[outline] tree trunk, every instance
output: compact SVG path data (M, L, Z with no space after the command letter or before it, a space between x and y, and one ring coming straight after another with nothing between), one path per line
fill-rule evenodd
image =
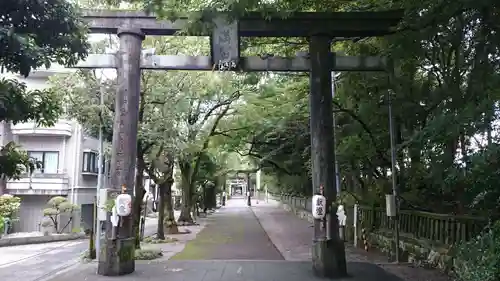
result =
M202 201L201 199L202 204L201 209L202 207L203 213L206 213L207 209L209 204L207 194L207 184L203 184L202 189Z
M192 204L191 195L191 184L185 180L183 177L182 182L182 202L181 213L179 217L178 222L185 225L193 224L195 222L194 221L191 215Z
M133 202L133 232L135 235L135 245L136 249L140 249L140 223L141 213L144 196L146 193L144 187L144 173L145 169L143 163L138 163L135 181L135 196ZM138 162L142 162L139 158Z
M179 223L185 225L191 225L195 223L191 215L192 201L192 193L191 168L191 164L186 161L180 161L180 169L182 177L181 183L182 189L182 202L181 213L178 220Z
M165 207L166 193L164 187L165 186L159 185L159 192L158 211L157 232L157 239L164 240L165 238L164 225L165 211Z
M175 216L173 208L172 199L172 192L171 188L174 181L170 181L165 183L166 197L165 195L164 202L164 210L166 217L165 215L164 224L164 232L168 234L178 234L179 232L177 224L175 220Z
M211 186L207 187L205 194L207 198L206 200L206 204L205 206L206 208L211 210L216 209L216 190L215 186Z

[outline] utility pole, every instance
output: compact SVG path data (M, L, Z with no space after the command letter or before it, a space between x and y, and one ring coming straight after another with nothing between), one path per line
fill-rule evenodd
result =
M100 198L100 191L103 187L104 167L104 149L103 128L104 124L103 121L103 117L104 111L103 113L104 99L103 88L101 85L100 92L100 119L99 134L98 139L99 137L98 164L98 169L97 188L96 190L97 194L97 198L96 203L98 209L102 198ZM98 215L95 216L96 220L95 224L96 226L95 236L96 254L96 260L99 261L101 245L101 231L102 227L100 219ZM99 213L99 210L96 211Z
M256 173L256 188L255 188L257 196L256 194L257 201L258 199L259 201L259 197L261 185L261 170L259 169Z
M250 173L246 173L247 179L247 205L250 206L251 206L251 194L252 196L251 191L251 183L250 179L251 181Z
M339 197L341 192L340 178L340 174L338 160L336 152L337 151L336 130L336 117L334 112L333 115L333 134L334 144L335 164L335 173L336 179L335 177L336 185L337 197ZM332 71L332 98L334 98L336 93L335 85L336 77L337 77L336 73Z
M392 188L395 204L396 213L393 218L394 224L395 254L395 258L396 262L399 262L399 239L400 241L399 232L399 220L398 218L399 214L398 193L396 173L396 152L394 130L394 124L392 108L392 99L391 97L392 93L390 89L388 92L388 103L389 125L390 135L391 157L391 168ZM389 83L391 87L393 85L394 75L394 67L392 63L389 66Z

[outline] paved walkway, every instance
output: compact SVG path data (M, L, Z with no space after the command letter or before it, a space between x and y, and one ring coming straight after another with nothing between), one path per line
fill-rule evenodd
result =
M256 201L252 204L252 209L256 215L272 241L282 253L286 260L293 261L311 261L311 250L313 231L312 224L305 219L301 219L280 207L279 203L273 200L266 202L262 200ZM378 267L378 268L398 277L402 280L409 281L448 281L452 279L437 270L433 270L413 267L407 264L399 264L389 263L386 256L381 255L376 252L367 252L363 250L346 243L346 258L351 268L347 270L352 273L355 270L352 265L366 264L368 263ZM378 280L380 279L369 279L366 280Z
M171 259L136 263L136 273L120 277L119 280L130 281L148 280L153 281L282 281L308 281L325 280L313 276L310 258L310 246L312 238L312 229L309 223L285 211L275 202L253 202L252 207L247 207L244 199L230 199L226 206L202 221L205 226L194 240L188 242L183 251L175 255ZM440 281L445 279L435 279L432 274L419 274L426 270L410 268L404 265L392 267L381 257L373 254L367 255L363 251L347 247L348 270L351 277L347 279L337 279L335 280L366 281ZM97 276L95 264L87 264L53 277L50 281L81 281L88 280L99 281L116 280L116 278Z
M313 230L312 224L305 219L301 219L280 207L279 203L273 200L266 202L262 200L254 200L252 209L264 229L274 244L283 255L286 260L293 261L310 261L312 244ZM377 254L368 253L360 249L353 248L346 243L346 255L347 261L381 263L387 263L387 259Z
M189 241L183 251L173 256L170 260L283 260L283 256L274 245L250 208L246 204L245 199L232 199L227 202L226 206L215 213L207 217L205 221L206 227L197 235L196 239Z

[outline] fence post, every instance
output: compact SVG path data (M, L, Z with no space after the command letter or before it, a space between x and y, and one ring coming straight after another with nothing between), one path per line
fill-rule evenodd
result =
M358 230L357 226L358 216L358 203L354 204L353 218L353 222L354 238L354 247L357 247L358 245Z

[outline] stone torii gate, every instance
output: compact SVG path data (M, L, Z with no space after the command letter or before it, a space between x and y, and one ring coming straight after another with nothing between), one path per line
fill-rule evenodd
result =
M250 206L251 206L251 200L252 196L254 196L256 190L254 188L254 192L252 194L251 185L251 174L258 173L256 172L260 170L258 169L247 169L243 170L232 170L231 173L234 173L237 178L239 175L240 174L244 174L246 177L247 183L246 185L244 194L246 194L247 205Z
M185 17L173 22L157 20L154 15L131 11L96 11L85 11L84 16L92 33L118 34L120 45L118 54L90 55L86 61L80 63L77 68L117 68L119 85L116 97L110 183L110 197L125 191L133 196L134 175L135 171L138 112L141 69L160 70L219 70L303 72L310 72L310 106L311 146L313 194L324 190L329 206L336 197L334 165L335 161L333 135L332 94L332 71L384 71L388 69L385 58L338 56L331 52L331 42L336 38L357 38L386 35L398 24L402 16L402 11L334 13L296 13L286 19L264 19L260 14L251 13L229 24L222 15L213 21L215 27L211 34L212 55L195 57L189 56L141 56L141 44L146 35L159 36L172 36L189 24ZM315 220L312 254L313 271L319 276L330 277L342 277L347 275L344 245L339 236L336 211L327 208L327 221ZM123 217L118 230L118 235L112 239L112 229L108 214L105 243L98 266L98 274L109 276L129 274L136 270L133 258L134 242L131 217ZM305 37L309 39L309 55L293 58L273 57L240 57L239 37Z

